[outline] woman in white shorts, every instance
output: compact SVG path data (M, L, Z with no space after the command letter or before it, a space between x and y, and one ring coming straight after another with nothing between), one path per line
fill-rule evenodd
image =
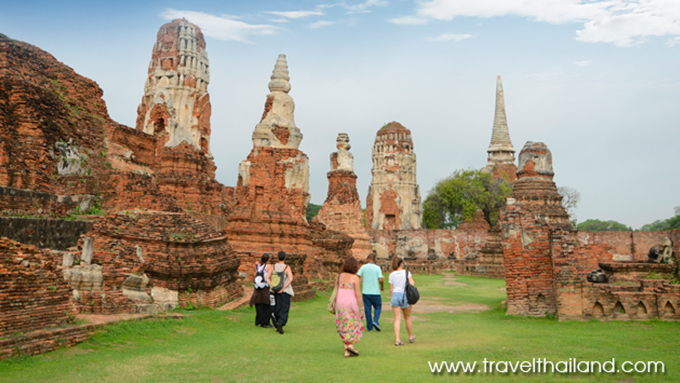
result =
M400 340L400 327L402 312L405 320L410 343L414 342L416 337L413 333L412 329L411 312L412 308L408 303L405 296L405 286L407 277L410 284L415 285L411 273L404 269L404 260L394 256L392 266L392 272L389 277L391 296L391 305L394 315L395 346L400 346L405 344Z

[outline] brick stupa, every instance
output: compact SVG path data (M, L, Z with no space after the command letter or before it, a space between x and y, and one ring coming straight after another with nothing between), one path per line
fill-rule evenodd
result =
M517 180L506 207L502 209L501 215L505 276L506 283L508 314L531 315L542 316L556 314L556 296L553 284L554 277L549 235L551 231L558 230L568 234L573 231L568 215L561 204L561 197L553 180L552 154L545 144L540 142L527 142L520 153Z
M486 153L488 153L487 164L482 170L482 172L492 173L494 178L505 178L513 182L516 178L515 151L510 138L506 114L503 88L500 75L497 79L495 113L491 141Z
M345 133L339 133L336 142L337 152L330 154L330 165L331 169L327 174L329 185L327 198L315 219L324 224L329 229L344 233L353 238L352 255L358 259L365 259L373 250L370 239L364 224L364 218L359 197L356 186L357 177L353 169L353 156L350 151L349 136Z
M228 219L226 230L231 245L243 262L241 271L250 275L254 264L264 252L275 256L278 251L284 251L288 254L287 263L292 264L295 276L293 285L296 300L308 298L314 295L307 283L307 277L302 273L305 260L310 263L320 250L312 244L310 229L305 217L306 207L309 200L309 170L308 157L298 149L302 136L294 121L294 101L288 93L291 88L285 55L279 55L269 83L270 92L266 99L264 112L252 135L253 147L247 159L240 164L238 181L235 191L235 205Z
M422 206L419 188L416 178L416 156L411 135L411 131L397 122L392 122L382 127L377 133L373 148L373 159L372 180L367 197L366 222L368 229L385 230L420 229L422 225Z

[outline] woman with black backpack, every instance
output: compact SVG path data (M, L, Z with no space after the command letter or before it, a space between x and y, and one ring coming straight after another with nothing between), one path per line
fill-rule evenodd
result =
M403 313L409 338L409 342L413 343L417 337L413 333L412 327L411 314L412 306L408 303L406 295L406 288L407 282L413 286L414 282L411 274L408 270L404 270L404 263L403 259L395 256L392 263L392 271L389 277L391 296L391 305L394 315L395 346L400 346L405 344L400 340L400 326L402 314Z
M273 328L274 326L270 324L271 315L270 300L270 288L267 282L267 276L271 273L272 265L267 264L269 258L269 254L263 254L260 263L256 263L255 266L256 273L254 281L254 291L250 300L250 306L255 305L256 313L255 325L265 328Z

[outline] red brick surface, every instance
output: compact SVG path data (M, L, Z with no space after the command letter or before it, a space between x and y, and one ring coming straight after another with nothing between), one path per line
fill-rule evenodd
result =
M71 315L75 313L70 302L71 288L64 280L49 249L41 250L31 245L25 245L3 237L0 240L0 336L12 335L47 327L60 325L71 321Z
M352 246L352 255L358 259L364 259L372 252L373 248L370 242L371 239L364 225L364 218L356 185L357 176L352 171L342 170L329 171L327 175L329 183L328 195L322 207L314 220L323 223L328 229L346 234L355 240Z

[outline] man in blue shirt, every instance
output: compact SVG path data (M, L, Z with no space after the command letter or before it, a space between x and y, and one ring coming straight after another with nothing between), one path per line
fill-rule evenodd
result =
M366 328L369 332L376 328L376 331L381 331L379 324L379 320L382 309L382 302L381 293L384 289L384 283L381 268L375 264L375 251L367 257L368 263L361 267L357 274L362 280L362 296L365 310ZM371 317L372 306L375 310L373 318Z

